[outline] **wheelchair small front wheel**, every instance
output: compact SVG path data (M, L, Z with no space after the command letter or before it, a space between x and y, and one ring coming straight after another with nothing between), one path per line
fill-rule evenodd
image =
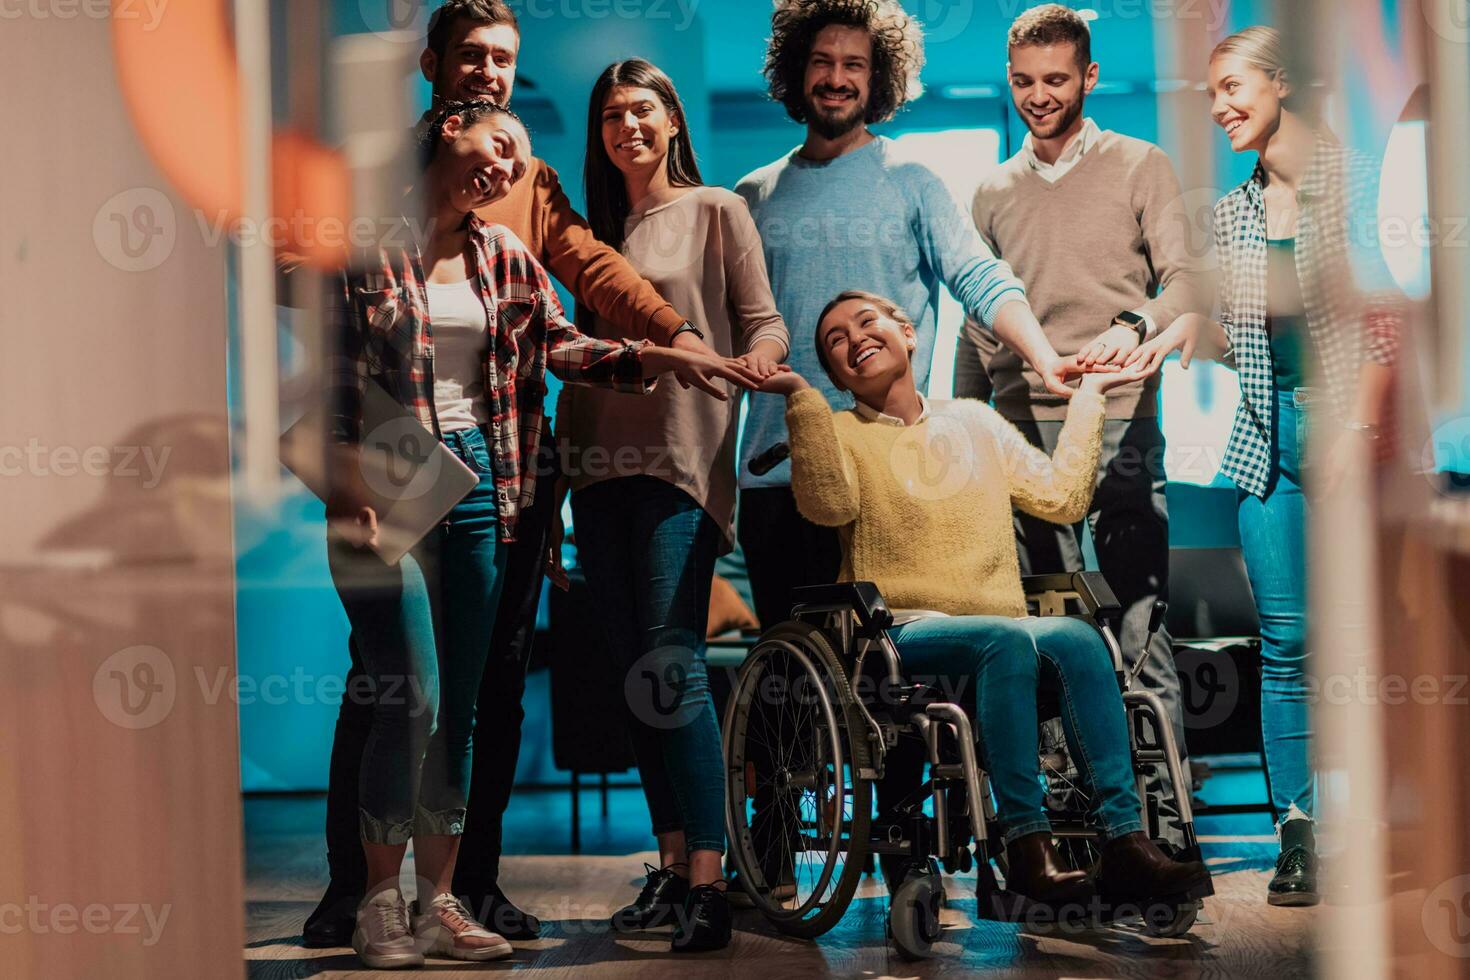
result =
M889 912L889 931L900 954L904 959L912 961L927 958L940 935L939 912L944 897L941 882L938 874L919 874L908 877L893 895Z
M1175 904L1158 903L1145 908L1142 916L1144 932L1155 938L1177 938L1187 934L1196 922L1200 906L1198 902L1192 900Z

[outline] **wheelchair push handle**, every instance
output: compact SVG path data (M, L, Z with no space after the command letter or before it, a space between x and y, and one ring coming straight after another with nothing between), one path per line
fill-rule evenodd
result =
M1125 690L1131 690L1135 682L1152 655L1153 645L1153 640L1163 625L1168 608L1168 604L1162 600L1156 600L1151 611L1146 638L1143 647L1128 674Z
M780 442L763 451L752 458L747 465L749 472L755 476L762 476L769 472L790 456L791 452L789 444L785 442Z

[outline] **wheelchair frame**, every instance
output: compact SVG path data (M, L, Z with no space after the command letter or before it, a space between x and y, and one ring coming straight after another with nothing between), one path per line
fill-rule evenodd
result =
M723 735L727 773L727 822L732 860L754 905L783 932L812 939L830 929L847 909L869 855L897 857L925 870L888 885L895 893L890 912L890 932L904 956L923 957L938 935L937 913L944 896L935 859L951 871L977 870L980 914L986 918L1014 918L1021 907L1007 904L989 863L992 858L1005 870L994 808L969 718L957 703L928 699L925 687L906 683L899 652L888 632L896 621L873 583L855 582L796 590L792 619L766 632L751 651L727 706ZM821 703L811 771L782 777L773 763L773 793L808 789L821 794L809 825L829 855L811 897L787 908L786 899L799 897L799 876L793 868L790 882L767 883L744 806L757 797L746 740L752 700L765 661L791 653L808 677L817 677L819 663L830 679L830 693L817 681ZM1028 603L1041 616L1080 615L1097 627L1111 653L1125 708L1136 784L1150 837L1159 838L1159 798L1148 795L1146 773L1161 764L1167 771L1185 845L1176 857L1200 860L1188 787L1166 710L1156 694L1133 688L1148 652L1127 672L1112 626L1123 611L1100 573L1080 572L1026 577L1023 581ZM930 772L917 797L933 800L933 816L923 814L921 802L875 822L871 816L873 786L884 777L887 753L911 733L922 739ZM1181 935L1192 926L1201 903L1197 900L1145 916L1145 927L1154 935ZM891 703L871 705L852 691L873 656L880 661L882 680L897 697ZM1059 840L1096 838L1079 812L1056 814L1052 832ZM845 839L846 860L830 897L823 897L835 873L835 857ZM854 806L849 819L833 803L850 797ZM1160 602L1150 625L1150 641L1163 617ZM951 822L968 817L968 836Z

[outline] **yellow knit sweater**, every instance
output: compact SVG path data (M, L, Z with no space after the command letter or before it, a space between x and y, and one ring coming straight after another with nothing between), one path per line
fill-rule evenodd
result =
M792 451L792 487L799 511L814 523L838 528L844 550L840 580L875 582L891 608L935 610L955 615L1026 615L1012 520L1012 507L1057 524L1080 521L1088 510L1097 477L1105 403L1100 394L1075 392L1053 457L1032 446L1017 429L985 404L975 400L931 401L929 417L911 427L885 419L866 419L854 411L833 412L820 392L806 388L790 398L786 416Z

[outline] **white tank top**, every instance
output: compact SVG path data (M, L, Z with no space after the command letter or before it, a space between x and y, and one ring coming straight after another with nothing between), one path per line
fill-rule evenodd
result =
M453 283L425 283L434 348L434 401L441 432L450 432L475 427L488 421L488 412L483 387L483 362L489 340L486 311L477 279Z

